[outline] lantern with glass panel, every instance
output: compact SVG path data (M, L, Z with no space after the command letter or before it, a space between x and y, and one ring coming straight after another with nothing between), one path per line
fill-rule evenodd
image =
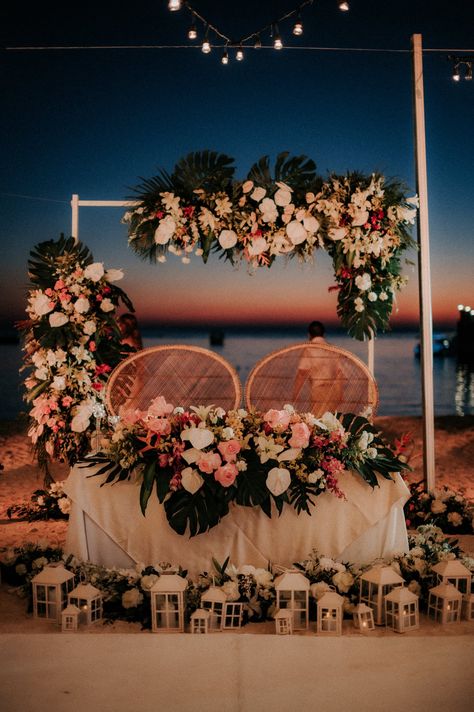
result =
M48 564L32 579L33 597L33 613L34 617L52 620L59 624L61 623L61 613L67 604L67 597L74 585L74 574L67 570L61 562Z

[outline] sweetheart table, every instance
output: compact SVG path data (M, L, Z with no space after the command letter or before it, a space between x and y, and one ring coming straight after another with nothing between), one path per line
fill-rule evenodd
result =
M288 566L307 557L314 547L321 555L357 564L369 563L377 558L408 551L407 533L402 506L409 497L409 490L400 476L395 474L393 482L379 477L379 486L373 490L358 476L346 471L338 480L346 499L339 499L328 492L318 496L310 517L303 511L299 516L291 506L286 506L280 517L275 509L270 520L259 508L232 505L229 514L215 527L209 531L191 538L177 534L168 524L163 506L153 493L144 517L139 506L139 482L127 481L101 486L104 476L90 477L96 469L76 466L71 471L63 489L72 501L65 551L79 558L109 567L127 568L137 564L152 565L161 562L179 564L193 576L212 569L212 556L221 564L228 556L234 565L252 564L257 567L268 567L269 563Z

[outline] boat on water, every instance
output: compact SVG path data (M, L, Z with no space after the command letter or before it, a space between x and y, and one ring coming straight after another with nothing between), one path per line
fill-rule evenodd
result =
M435 332L433 335L433 356L440 357L453 355L454 351L454 336L444 333ZM420 357L421 348L419 341L414 348L414 353L415 357Z

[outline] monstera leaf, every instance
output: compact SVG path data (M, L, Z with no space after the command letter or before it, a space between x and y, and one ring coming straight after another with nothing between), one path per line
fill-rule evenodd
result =
M230 187L235 172L234 159L226 155L212 151L205 150L203 151L190 153L176 164L171 178L178 192L190 199L196 198L194 191L200 189L210 193L221 191L227 191Z
M248 179L268 190L272 188L276 182L283 182L299 194L304 194L309 191L317 191L322 183L322 179L317 175L315 162L311 159L303 155L290 157L289 152L282 152L277 155L273 175L270 166L270 160L268 156L264 156L255 163L250 170L248 175Z
M57 241L51 240L40 243L30 252L31 257L28 262L29 277L32 283L43 289L50 287L55 283L57 267L65 267L69 264L74 264L78 262L82 265L86 266L93 262L93 256L89 249L82 242L76 241L73 237L65 238L62 233Z

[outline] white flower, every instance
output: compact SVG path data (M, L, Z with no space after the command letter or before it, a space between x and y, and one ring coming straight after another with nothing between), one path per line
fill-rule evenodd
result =
M46 367L41 367L37 369L36 369L34 373L34 376L39 380L43 381L47 379L49 375L48 371Z
M331 432L343 429L341 423L334 414L328 411L324 413L321 417L316 423L318 426Z
M325 593L331 590L331 586L323 581L311 584L310 589L310 595L317 600Z
M54 312L49 315L49 322L50 326L54 328L58 328L68 323L69 319L67 315L61 312Z
M373 441L374 437L373 433L364 430L359 437L357 442L357 446L363 451L367 450L369 444Z
M313 216L311 215L304 218L303 221L304 228L311 234L316 234L319 229L320 225L319 221Z
M272 199L268 198L264 198L260 204L259 208L262 214L262 220L265 222L275 222L278 217L278 211L275 203Z
M38 291L30 300L30 309L38 316L42 316L47 314L53 310L54 304L48 296L42 292Z
M314 471L309 473L308 474L307 479L308 483L313 484L315 483L323 477L324 477L324 472L322 469L318 469Z
M214 440L214 434L210 430L203 428L193 427L186 429L181 432L181 440L189 440L194 448L201 450L211 444Z
M159 578L156 574L149 574L151 575L146 575L141 578L140 584L142 589L146 591L149 591Z
M421 595L421 587L419 583L415 580L414 579L409 582L409 583L407 587L409 591L419 596Z
M165 263L167 260L165 255L159 255L157 259L158 262L161 263Z
M376 459L378 455L378 453L377 448L371 447L373 448L368 448L366 452L366 456L370 459Z
M258 236L260 237L256 237L248 247L248 252L250 256L257 256L264 252L268 249L268 245L264 237Z
M237 581L227 581L222 585L221 589L226 595L227 600L230 601L237 600L240 596L239 588Z
M236 245L237 241L237 234L232 230L222 230L219 236L219 243L223 249L230 249Z
M257 202L259 202L263 199L266 194L266 190L265 189L261 187L257 187L253 192L250 197L252 199Z
M372 291L371 290L368 294L368 300L372 302L374 302L376 301L378 297L376 293Z
M291 204L291 193L289 189L285 188L279 188L274 195L273 199L277 206L285 206Z
M143 602L143 595L138 588L134 587L135 588L129 589L122 594L122 605L125 609L136 607Z
M66 386L66 380L64 376L55 376L52 383L52 387L57 390L64 390Z
M274 496L279 496L287 490L290 484L291 480L290 472L285 468L279 468L275 467L270 470L266 479L266 486Z
M234 431L232 427L224 427L222 431L222 437L224 440L228 440L233 439L235 435Z
M277 459L278 454L284 449L284 447L275 443L273 439L264 437L265 436L259 436L257 439L257 449L259 453L260 461L263 464L270 459Z
M352 225L355 226L361 226L365 224L368 220L369 215L367 210L359 209L354 212L354 214L352 220Z
M462 524L463 518L461 514L457 512L449 512L447 516L447 520L454 526L459 526Z
M188 467L182 470L181 477L181 483L184 489L192 494L196 493L202 486L204 481L197 471L190 467Z
M87 266L84 271L84 277L94 282L98 282L104 275L104 270L103 263L96 262L98 263L93 263Z
M356 276L355 281L357 288L361 291L366 291L370 289L371 285L371 279L370 274L365 272L361 275Z
M89 336L95 333L97 327L95 321L91 320L89 320L85 322L83 326L83 333Z
M300 244L305 241L307 237L307 233L305 228L300 222L296 220L291 220L286 227L286 232L292 243L294 245Z
M113 311L115 308L115 306L112 301L108 298L104 298L100 303L100 307L101 311L105 312L105 313Z
M160 222L154 234L154 243L162 245L167 244L173 235L176 229L176 224L173 218L169 214L160 221Z
M446 511L446 504L440 500L436 499L435 498L431 504L431 512L434 514L440 514Z
M248 180L243 183L242 188L243 193L248 193L253 187L253 181L249 180Z
M76 407L74 416L71 421L71 430L74 432L84 432L89 426L90 422L90 418L92 414L93 406L90 402L86 401Z
M332 580L334 584L338 589L340 593L347 593L353 584L355 579L349 571L345 570L346 571L340 571L333 575Z
M82 314L86 313L90 309L90 305L89 300L85 297L79 297L74 304L74 309L77 313Z
M258 568L254 571L253 575L258 585L262 587L269 587L273 580L273 576L271 572L262 568Z
M360 313L360 312L364 311L365 307L363 301L360 297L356 297L354 300L354 305L355 311Z
M124 273L122 269L118 269L110 268L112 269L108 269L105 273L105 277L108 282L114 282L119 281L124 278Z
M347 232L346 228L342 227L338 227L340 228L331 228L328 232L328 236L331 240L335 241L342 240L345 236Z
M67 497L63 497L59 499L58 500L58 506L62 513L64 514L68 514L70 513L72 504L70 499Z

